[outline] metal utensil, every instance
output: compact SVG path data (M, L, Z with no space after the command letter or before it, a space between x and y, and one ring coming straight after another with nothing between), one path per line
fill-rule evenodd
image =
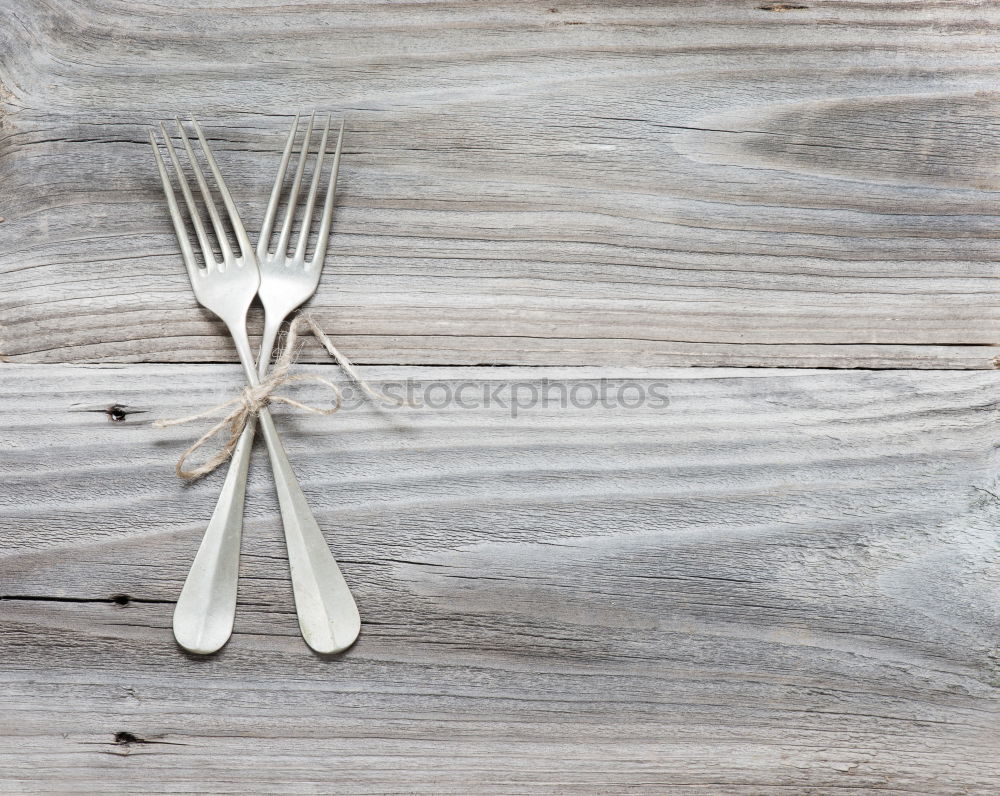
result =
M315 291L327 246L340 150L338 146L324 207L315 255L307 263L304 256L322 168L321 154L314 171L296 253L290 258L285 254L313 124L310 120L276 254L267 256L270 235L298 123L296 118L273 190L258 250L264 254L262 269L202 131L196 122L192 122L240 248L239 258L232 251L205 177L181 123L177 124L222 255L222 262L217 262L191 191L165 125L161 131L191 218L206 267L199 267L154 132L150 139L178 239L197 301L221 318L231 334L248 382L255 387L266 368L281 320ZM335 653L350 647L360 631L360 619L355 602L311 512L281 444L270 414L265 406L258 414L273 469L288 551L296 608L303 638L316 652ZM196 653L217 651L231 635L235 610L239 547L248 462L254 434L252 423L248 424L238 443L220 497L175 610L174 631L179 644ZM265 334L258 364L254 362L246 331L246 312L259 289L266 309ZM329 130L328 120L319 152L324 153Z

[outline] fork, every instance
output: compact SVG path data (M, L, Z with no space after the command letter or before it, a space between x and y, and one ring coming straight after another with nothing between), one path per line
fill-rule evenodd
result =
M267 366L280 324L286 316L315 292L327 246L342 137L341 132L321 219L318 242L312 259L306 262L305 254L329 130L329 118L321 142L295 253L289 258L286 252L313 125L311 117L275 254L268 254L270 236L298 124L296 117L273 189L256 253L252 245L199 124L191 120L241 252L238 258L232 250L206 180L183 125L176 122L223 259L217 261L173 144L164 124L159 126L193 225L206 267L198 265L155 134L149 134L172 220L196 299L225 323L235 345L249 385L258 386ZM314 518L285 453L268 409L263 407L258 414L274 475L288 552L296 608L302 637L313 650L326 654L340 652L354 643L360 631L360 616L346 582ZM174 634L180 644L194 653L209 653L220 649L231 635L235 610L239 550L248 463L254 436L253 423L248 423L238 442L220 497L174 613ZM254 362L247 334L245 315L259 291L265 308L265 332L259 360Z
M235 615L240 538L247 469L255 431L255 424L247 424L235 449L227 477L201 547L180 595L174 612L174 633L179 643L187 649L204 654L216 651L224 645L231 634ZM329 118L320 144L296 254L290 259L285 256L295 207L303 176L314 121L311 117L297 166L280 238L274 255L267 253L285 176L298 130L299 120L296 116L283 153L258 242L257 257L262 275L258 293L265 307L265 325L258 361L258 374L264 376L281 323L288 314L314 294L318 284L327 244L342 142L342 128L334 160L315 253L311 261L305 262L304 249L310 228L329 131ZM296 589L296 602L299 607L300 624L309 612L310 600L299 598L305 589ZM308 625L323 623L320 615L307 621Z

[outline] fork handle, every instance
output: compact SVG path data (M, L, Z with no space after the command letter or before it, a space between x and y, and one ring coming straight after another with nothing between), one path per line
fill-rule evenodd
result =
M231 636L235 618L242 523L249 461L255 435L255 424L247 423L234 451L221 492L198 551L177 601L173 616L173 632L178 643L193 654L211 654L222 648Z
M260 426L267 446L275 481L287 547L294 596L300 629L305 642L315 651L326 654L341 652L351 646L359 635L361 624L357 605L314 517L288 459L269 411L266 407L259 412Z
M239 563L246 489L249 466L257 424L250 421L244 428L231 457L225 480L210 521L175 606L173 617L173 633L178 643L191 653L212 654L222 648L231 636L234 625L238 591ZM266 368L278 329L266 324L265 331L266 349L262 349L262 364Z
M301 633L307 644L316 652L327 654L340 652L353 645L360 632L360 618L356 603L313 515L285 452L269 411L265 406L257 415L270 458L285 535L295 603ZM245 316L226 321L250 386L259 385L259 378L246 332ZM266 358L262 357L260 365L266 368Z

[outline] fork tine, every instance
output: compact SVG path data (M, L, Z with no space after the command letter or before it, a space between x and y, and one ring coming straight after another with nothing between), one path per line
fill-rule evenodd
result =
M192 246L180 212L172 184L159 150L159 146L154 131L150 128L149 136L158 170L162 183L175 233L182 251L182 256L189 273L191 279L195 278L198 267ZM183 179L179 176L180 183L184 185Z
M257 253L259 258L263 258L268 252L272 232L287 168L296 136L299 122L299 114L296 113L282 156L278 171L274 183L258 240Z
M185 129L178 118L175 118L185 148L191 163L194 174L200 190L221 250L224 262L234 255L230 245L217 208L200 165L196 157Z
M341 155L342 143L344 131L344 122L342 121L338 137L327 193L325 199L323 214L315 251L311 267L322 268L328 245L330 227L332 222L335 195Z
M247 257L252 253L253 247L247 234L235 203L219 169L217 163L199 124L193 117L191 122L196 132L206 159L216 181L216 184L228 214L231 225L243 256Z
M190 216L193 224L206 267L210 268L216 261L197 206L165 125L161 122L160 127L171 160Z
M280 255L286 254L299 191L309 150L310 141L316 115L313 112L308 123L291 190L288 198L285 217L282 226L276 251Z
M317 154L306 206L303 214L298 242L295 254L295 260L304 260L314 208L318 192L323 163L330 129L331 119L328 115Z

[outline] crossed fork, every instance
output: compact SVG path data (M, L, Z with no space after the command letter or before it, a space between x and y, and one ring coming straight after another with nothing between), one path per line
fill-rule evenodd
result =
M319 223L317 242L311 260L305 256L319 193L323 163L330 132L329 117L323 129L294 251L289 254L289 244L315 121L315 113L308 121L275 250L269 249L285 177L300 124L296 115L281 160L257 244L253 247L200 126L191 120L240 251L234 253L207 181L183 124L176 119L180 137L208 215L222 262L217 259L190 186L167 129L161 122L160 130L196 236L204 267L198 263L155 132L149 134L172 220L196 300L224 322L234 342L249 385L256 388L265 375L279 330L287 316L311 297L317 289L328 244L343 135L341 126ZM288 553L295 604L302 637L313 650L327 655L351 647L361 630L357 605L312 513L285 452L267 406L257 412L275 479ZM246 425L234 449L221 494L176 605L172 629L179 645L194 653L209 654L219 650L231 636L235 617L241 534L249 458L255 434L255 422ZM247 336L247 310L258 295L266 313L261 348L255 361Z

